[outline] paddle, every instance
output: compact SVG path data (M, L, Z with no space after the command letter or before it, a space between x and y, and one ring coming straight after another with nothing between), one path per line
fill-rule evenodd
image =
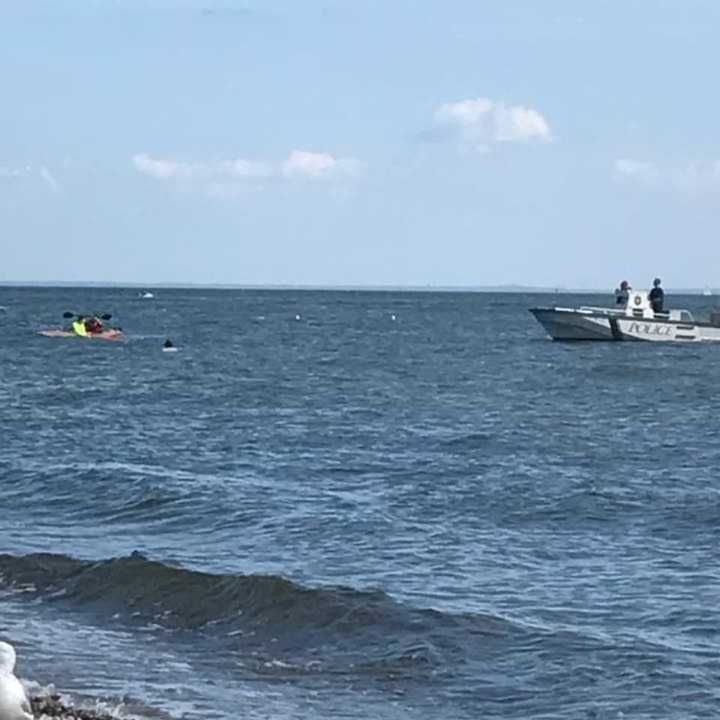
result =
M91 317L91 315L82 315L77 313L73 313L68 311L62 314L64 318L69 319L76 317L80 318L81 317ZM112 315L106 312L105 314L97 316L102 320L106 321L111 319Z

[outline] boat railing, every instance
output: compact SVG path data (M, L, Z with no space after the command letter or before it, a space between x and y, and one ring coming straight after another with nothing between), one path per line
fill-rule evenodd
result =
M622 316L629 315L640 318L650 318L654 317L658 319L686 323L691 324L695 322L693 315L690 311L683 309L670 309L657 312L653 312L650 308L631 308L624 306L616 308L593 306L581 306L575 311L585 314L602 314L614 316Z
M621 308L601 307L597 306L581 306L579 309L580 312L591 313L599 313L613 315L624 315L626 311L624 306Z

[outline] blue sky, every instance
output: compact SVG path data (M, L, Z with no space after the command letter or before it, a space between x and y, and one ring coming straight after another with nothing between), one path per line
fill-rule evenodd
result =
M719 61L720 4L712 0L524 0L294 0L41 0L0 5L0 281L98 281L348 285L494 285L509 284L609 288L625 278L640 287L659 274L670 287L720 287L720 105L715 76Z

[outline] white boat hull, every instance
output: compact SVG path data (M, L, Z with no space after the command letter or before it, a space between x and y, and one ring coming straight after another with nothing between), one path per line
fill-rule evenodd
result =
M534 308L530 310L553 340L579 341L592 340L614 340L608 317L596 316L570 309L560 308Z
M588 341L593 340L616 341L687 342L720 341L720 326L708 323L675 321L662 318L634 318L617 312L597 310L562 308L532 308L531 312L553 340L564 341Z

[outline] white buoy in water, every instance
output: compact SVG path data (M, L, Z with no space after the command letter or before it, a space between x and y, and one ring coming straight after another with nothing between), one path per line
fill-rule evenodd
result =
M396 315L394 314L391 315L391 320L395 321L396 319Z
M296 314L295 319L297 321L299 321L301 318L302 317L298 314Z

